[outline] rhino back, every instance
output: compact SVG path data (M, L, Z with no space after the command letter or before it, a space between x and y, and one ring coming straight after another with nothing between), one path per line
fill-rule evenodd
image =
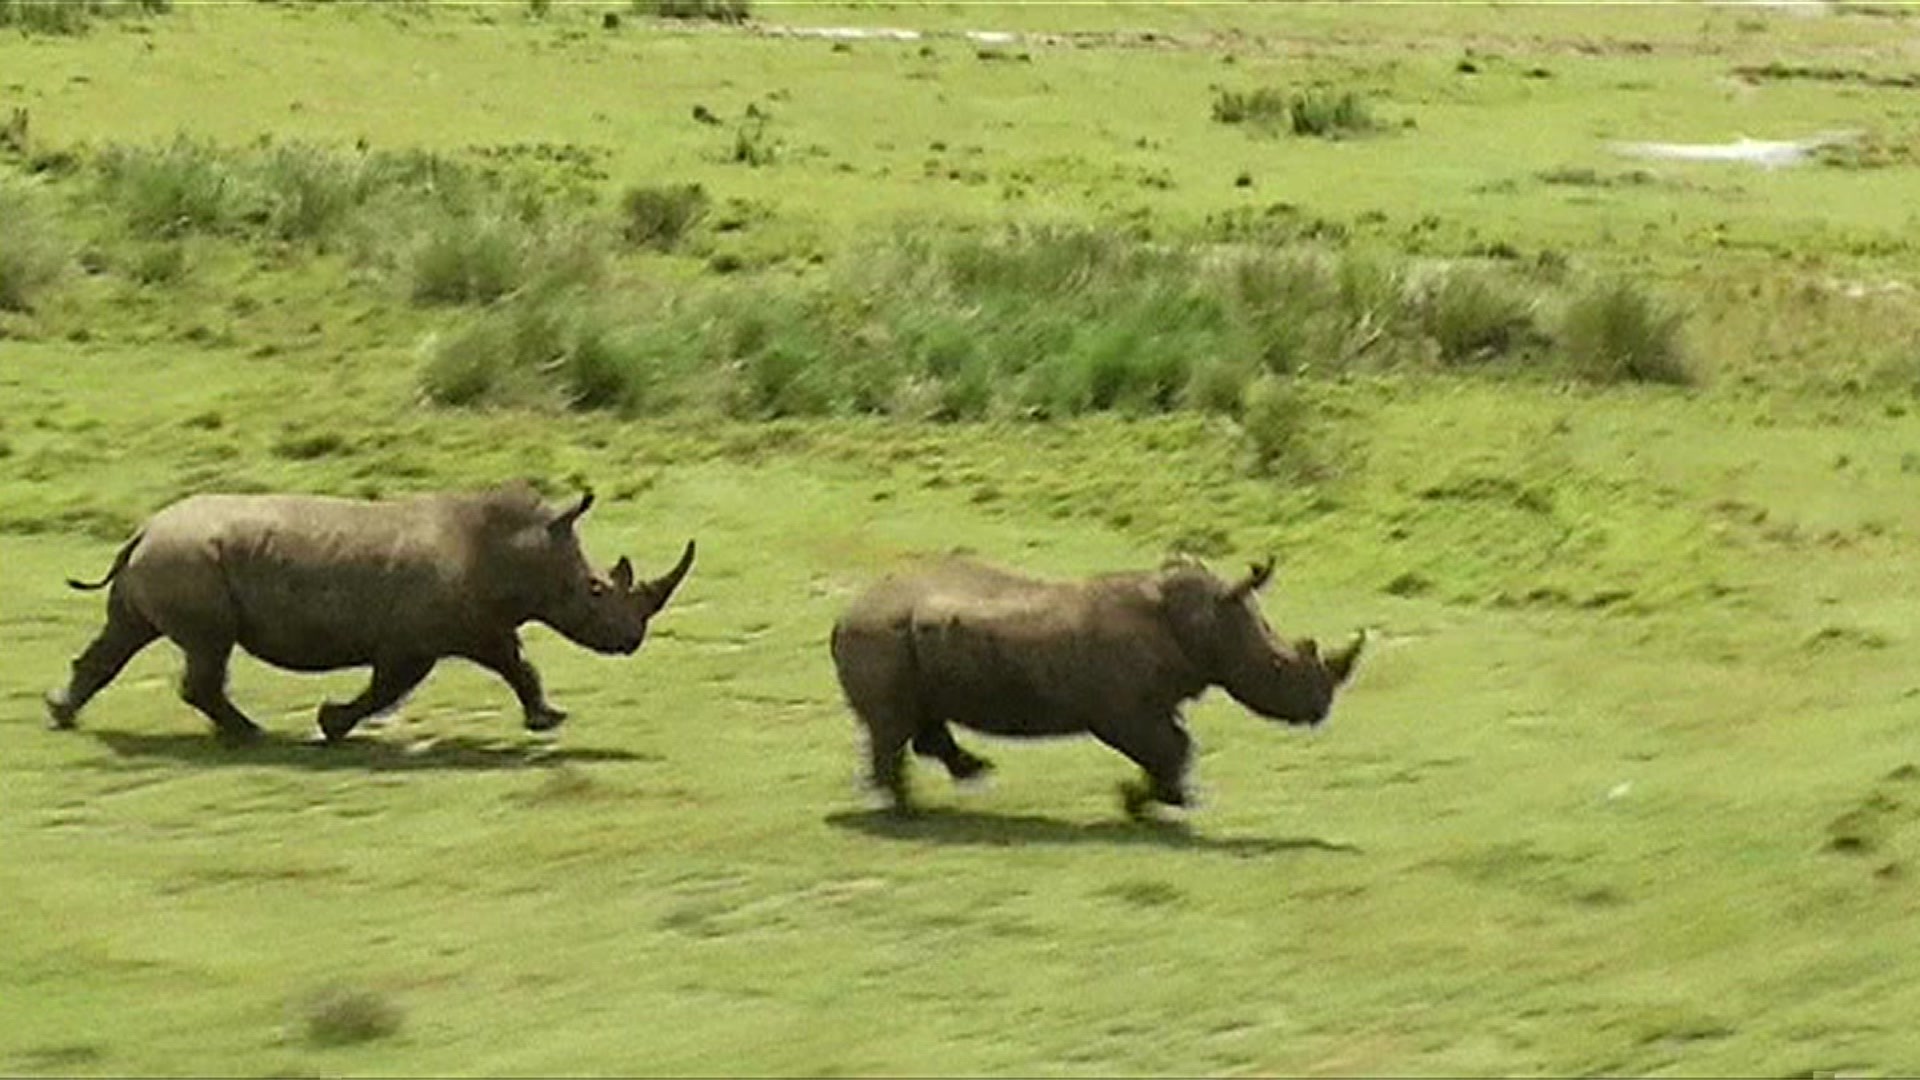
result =
M891 618L910 643L913 668L924 702L941 717L984 731L1012 735L1052 735L1081 731L1116 717L1146 711L1162 714L1201 689L1160 619L1151 579L1142 575L1110 575L1081 582L1046 582L972 564L947 564L920 574L896 579L869 595L866 619Z
M437 496L387 504L314 496L213 496L190 498L156 515L133 562L148 595L178 608L226 603L239 645L262 658L290 668L316 670L367 663L398 644L439 652L485 624L484 598L469 583L477 533L459 501Z

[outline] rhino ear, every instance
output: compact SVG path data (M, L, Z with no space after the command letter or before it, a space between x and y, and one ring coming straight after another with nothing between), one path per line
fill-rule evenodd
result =
M559 512L548 522L548 529L555 538L560 538L573 529L577 521L593 504L595 497L591 490L586 490L575 505Z
M634 578L633 566L627 557L622 556L611 570L611 580L621 594L631 592Z

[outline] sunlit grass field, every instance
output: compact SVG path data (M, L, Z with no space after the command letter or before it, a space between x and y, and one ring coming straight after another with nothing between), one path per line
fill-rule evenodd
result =
M1899 8L1318 6L758 5L744 28L653 20L621 6L178 4L167 14L96 20L81 36L0 33L0 106L31 110L30 146L0 160L0 176L52 206L70 263L0 328L0 1072L36 1075L631 1074L1911 1074L1918 1069L1920 705L1920 463L1913 215L1912 21ZM1466 260L1626 276L1685 312L1686 386L1568 380L1545 344L1485 363L1440 363L1413 344L1381 363L1291 372L1284 438L1248 408L1148 407L958 420L827 404L803 416L718 406L572 410L543 391L461 407L433 403L422 376L443 343L524 299L420 303L401 260L256 235L254 223L135 237L81 160L107 146L161 146L181 132L239 152L263 137L486 160L504 146L584 147L586 223L634 184L698 183L744 226L702 225L678 251L616 251L588 295L682 318L710 288L781 300L903 230L960 235L1018 221L1125 234L1146 245L1220 241L1210 222L1288 202L1289 244L1314 220L1407 273ZM303 677L237 659L232 693L272 738L229 750L173 692L179 654L158 643L89 706L76 733L44 731L41 699L100 623L103 603L62 583L97 576L145 515L195 490L295 490L383 496L524 477L602 495L582 527L590 556L656 573L693 537L701 559L639 655L610 660L534 628L528 648L569 721L555 740L524 735L511 694L489 674L449 661L389 721L331 749L309 745L318 702L356 693L364 673ZM1281 567L1264 608L1288 636L1372 628L1374 644L1325 729L1309 734L1266 724L1216 694L1192 710L1199 808L1132 824L1115 792L1134 767L1091 740L1019 745L958 733L1000 766L988 788L961 791L917 761L918 819L881 815L860 786L861 745L827 660L827 628L853 592L909 554L958 548L1050 576L1149 566L1177 548L1228 572L1271 552ZM1348 139L1262 135L1210 118L1216 89L1319 84L1366 94L1380 129ZM1860 131L1863 151L1781 169L1629 160L1611 142L1798 138L1827 130ZM916 42L779 37L773 25L916 27ZM749 104L766 114L767 161L734 160ZM1768 64L1841 75L1738 76ZM1041 35L983 45L967 29Z

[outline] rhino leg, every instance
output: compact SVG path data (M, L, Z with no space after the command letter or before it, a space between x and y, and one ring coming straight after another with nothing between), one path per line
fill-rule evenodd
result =
M510 636L504 640L470 654L468 658L501 676L515 693L523 709L525 726L529 730L539 732L551 730L567 719L568 713L551 705L546 699L539 674L523 656L518 636Z
M1156 802L1171 806L1187 806L1189 801L1184 782L1192 750L1192 739L1176 717L1141 722L1104 724L1094 729L1094 736L1140 765L1145 773L1145 783L1131 781L1121 785L1123 805L1130 817L1142 818L1151 803Z
M345 738L362 720L394 707L431 672L436 662L434 658L409 658L402 660L376 662L368 687L350 702L338 704L328 702L320 705L318 723L326 742L333 743Z
M947 723L940 721L932 721L923 725L910 741L915 754L941 761L955 781L970 780L993 768L991 762L960 747L955 740Z
M46 697L50 726L55 729L74 728L77 715L90 699L113 680L131 658L160 636L160 631L116 592L109 599L107 624L82 654L73 661L70 681L66 687L49 692Z
M222 741L237 743L250 741L261 735L261 729L232 702L225 691L232 645L231 641L219 644L203 643L183 647L187 658L186 668L180 687L180 697L187 703L203 713L215 724Z

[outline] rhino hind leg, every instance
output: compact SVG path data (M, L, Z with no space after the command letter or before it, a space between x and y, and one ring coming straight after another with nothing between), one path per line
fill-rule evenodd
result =
M411 658L400 661L385 661L375 664L368 687L352 700L339 704L328 702L321 705L318 714L318 723L325 741L330 744L345 738L361 721L394 707L431 672L436 663L433 658Z
M1153 802L1181 808L1190 804L1185 779L1192 753L1192 739L1176 717L1144 724L1120 724L1096 728L1094 734L1103 742L1122 753L1141 767L1145 775L1144 782L1139 780L1124 782L1120 787L1123 807L1130 817L1142 819Z
M918 755L940 760L955 781L967 781L978 777L993 768L991 761L967 751L956 742L947 723L940 721L928 721L911 739L912 750Z
M58 730L74 728L78 714L91 698L113 681L131 659L160 636L160 631L116 594L109 602L109 620L92 643L73 661L70 681L66 687L50 691L45 698L51 727Z
M232 702L225 691L232 643L223 644L199 644L189 647L185 646L187 661L180 688L181 699L204 714L214 723L222 742L241 743L259 738L262 730Z

